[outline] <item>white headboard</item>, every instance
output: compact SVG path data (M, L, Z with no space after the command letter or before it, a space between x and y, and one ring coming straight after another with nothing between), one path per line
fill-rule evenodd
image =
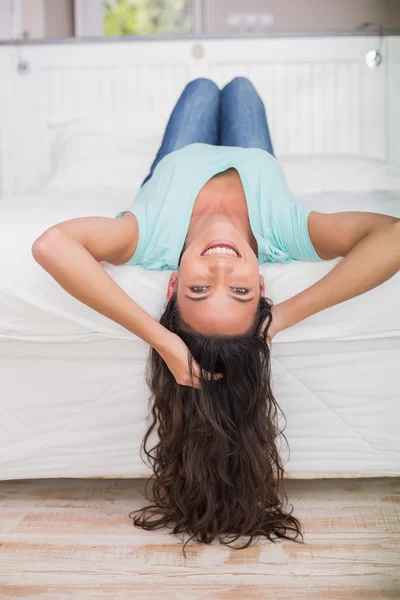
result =
M278 156L335 154L367 157L400 165L400 37L390 36L382 38L382 62L375 70L365 65L366 52L380 47L378 38L371 36L329 36L256 39L224 39L76 42L13 46L0 46L0 196L13 196L37 190L47 178L50 165L49 140L52 126L91 116L124 119L139 130L162 131L175 102L187 82L199 76L212 78L221 86L237 75L248 76L258 89L266 105L274 147ZM25 74L16 69L20 58L29 65Z

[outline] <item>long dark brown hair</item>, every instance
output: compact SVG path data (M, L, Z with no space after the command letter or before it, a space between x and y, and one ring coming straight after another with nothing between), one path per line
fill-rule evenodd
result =
M272 300L261 298L253 326L247 334L234 336L206 336L194 331L181 321L175 295L169 301L159 323L183 338L195 360L207 371L224 375L221 379L211 381L201 380L201 389L179 385L156 350L151 349L145 377L151 391L151 422L142 443L141 452L145 454L154 472L146 484L145 495L152 504L129 513L135 525L147 530L169 527L174 534L188 534L189 538L182 548L192 539L204 543L212 543L216 538L225 545L236 548L246 548L262 535L274 542L277 537L295 541L299 535L303 540L299 521L285 507L287 496L283 486L283 465L275 442L280 434L287 444L283 431L286 426L286 420L271 390L270 353L267 336L272 319ZM242 536L249 538L241 545L230 546ZM284 420L284 427L280 429L278 421L279 412ZM152 446L149 440L153 433L156 437ZM266 319L267 325L261 334L261 326ZM152 483L152 496L148 492L148 486Z

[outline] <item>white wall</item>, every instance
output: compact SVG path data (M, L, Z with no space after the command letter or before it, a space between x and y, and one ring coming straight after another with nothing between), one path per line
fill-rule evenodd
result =
M9 39L12 37L12 20L11 16L12 4L12 0L0 0L0 40Z
M79 0L75 2L75 7L74 11L75 15L75 35L78 37L97 37L103 35L104 28L103 21L102 0Z

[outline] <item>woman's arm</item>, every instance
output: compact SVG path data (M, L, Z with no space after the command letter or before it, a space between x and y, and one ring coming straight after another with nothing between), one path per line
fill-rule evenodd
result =
M330 260L339 257L343 257L347 255L363 237L375 230L385 227L400 220L390 215L377 213L356 211L346 211L334 213L322 213L315 211L311 211L309 215L307 224L310 237L315 250L320 257L325 260Z
M132 213L127 212L119 219L98 216L77 218L64 221L54 225L47 230L33 243L37 249L47 244L42 242L49 241L49 234L55 230L63 232L81 244L98 261L105 261L115 265L123 264L129 261L136 251L139 235L137 219Z
M149 315L127 295L98 262L106 261L116 265L126 263L132 256L137 244L138 235L136 219L125 215L119 219L110 219L103 217L86 217L63 222L51 227L31 245L33 257L68 293L83 303L116 322L142 339L155 349L163 358L178 384L187 386L200 387L200 368L193 359L193 380L190 375L189 364L190 354L184 342ZM213 378L209 373L203 373L205 378Z
M33 257L69 294L93 309L116 322L142 339L155 348L162 340L166 332L165 328L149 315L126 294L98 262L101 261L113 262L115 264L128 261L132 254L132 240L135 236L135 230L121 223L124 218L112 220L101 217L92 217L72 220L53 226L35 241L32 247Z
M364 293L382 284L396 274L400 269L400 219L394 219L391 223L374 227L370 232L363 236L334 268L320 280L305 290L283 302L276 305L276 311L279 316L279 330L290 327L310 316L337 304ZM272 337L277 333L272 324L271 328Z

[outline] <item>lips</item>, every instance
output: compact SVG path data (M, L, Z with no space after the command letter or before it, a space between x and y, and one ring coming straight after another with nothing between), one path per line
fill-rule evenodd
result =
M222 240L214 240L207 245L202 252L201 255L202 256L209 250L213 248L223 246L230 249L234 250L237 253L238 257L242 257L236 245L231 242L232 241Z

